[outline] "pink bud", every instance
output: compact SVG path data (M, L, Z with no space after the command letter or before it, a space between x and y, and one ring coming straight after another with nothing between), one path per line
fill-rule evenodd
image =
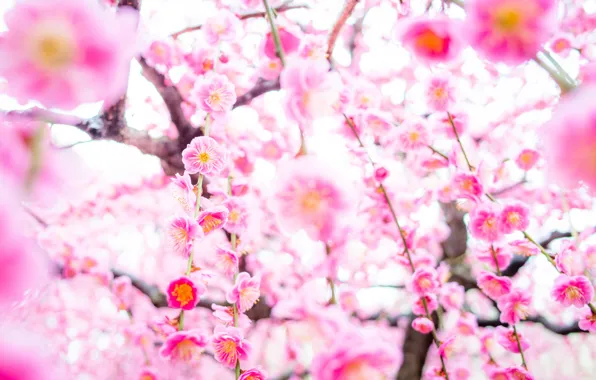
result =
M387 177L389 173L388 170L383 167L380 167L376 169L374 174L375 180L379 182L383 182Z

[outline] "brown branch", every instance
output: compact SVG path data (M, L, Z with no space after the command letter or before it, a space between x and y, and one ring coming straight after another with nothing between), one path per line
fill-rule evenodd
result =
M329 36L328 42L327 53L327 57L330 62L331 60L333 50L337 39L343 26L352 13L356 6L359 0L347 0L346 4L342 12L333 27Z
M411 323L414 317L412 317L406 332L405 339L403 345L403 361L396 377L397 380L417 380L421 379L423 369L429 349L433 341L433 336L430 334L422 334L414 330ZM436 326L438 320L434 314L433 319Z
M291 5L291 1L273 9L275 12L279 13L294 9L309 8L309 6L305 4L301 4ZM253 18L259 18L267 16L265 11L259 11L261 12L256 12L239 15L236 16L241 20L245 20ZM170 35L175 39L181 35L187 33L199 30L202 28L202 25L198 25L185 28Z
M253 88L244 94L238 97L233 107L234 108L245 105L249 104L252 100L268 92L280 90L280 82L278 78L274 80L269 80L259 79Z
M586 333L588 332L580 329L577 323L571 325L565 326L556 325L549 321L545 318L541 316L535 316L522 321L522 323L534 323L543 325L546 329L554 333L561 335L568 335L574 333ZM493 320L478 320L478 327L489 327L506 326L506 324L502 323L497 319Z

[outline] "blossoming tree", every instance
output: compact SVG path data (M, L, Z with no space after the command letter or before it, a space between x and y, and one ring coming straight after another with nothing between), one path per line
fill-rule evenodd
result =
M594 196L596 189L596 6L588 0L310 0L300 1L248 0L16 0L4 5L4 31L0 40L0 76L3 80L0 149L0 380L111 379L362 380L399 379L593 379L596 332L596 240Z

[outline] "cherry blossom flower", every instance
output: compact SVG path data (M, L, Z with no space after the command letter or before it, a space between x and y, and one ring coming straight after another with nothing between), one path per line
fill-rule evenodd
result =
M45 106L71 109L83 103L102 101L109 105L122 95L126 88L130 61L134 54L135 32L138 13L130 8L122 8L115 14L96 1L84 0L26 0L17 2L5 15L7 30L0 45L0 76L8 80L7 93L22 102L37 100Z
M194 191L194 187L191 179L189 173L185 172L182 176L177 173L173 179L172 177L172 190L174 198L179 202L182 208L187 214L192 215L196 204L196 200L197 196Z
M167 290L168 307L185 310L191 310L195 308L199 301L201 295L205 293L206 289L203 284L193 282L189 277L181 277L169 283Z
M510 263L512 259L512 253L508 246L504 246L497 244L482 244L474 247L475 253L478 260L488 265L495 270L498 268L501 269L505 269Z
M284 105L287 116L298 123L308 125L315 119L332 115L334 112L334 107L339 101L341 82L340 78L336 72L329 72L329 65L327 60L293 60L286 65L282 72L280 80L282 89L286 92Z
M227 326L234 325L234 312L232 306L221 306L216 304L212 304L213 313L214 317L216 317L218 321ZM248 327L251 323L250 318L244 314L240 313L238 315L238 327L242 329Z
M499 217L499 228L502 233L507 234L511 233L515 231L522 231L528 228L529 224L529 210L527 206L521 203L510 203L512 204L505 205L501 211Z
M197 218L197 222L202 229L205 235L207 235L215 231L224 227L227 222L229 216L229 212L227 208L223 206L215 206L199 213Z
M555 109L551 120L543 126L543 134L545 142L545 156L551 176L563 185L574 186L578 181L582 181L592 188L596 190L596 110L591 106L596 92L596 86L587 85L581 87L561 100Z
M530 309L531 297L523 292L522 290L515 289L498 299L498 307L501 312L500 321L504 323L515 324L522 320L526 319L530 313Z
M427 334L431 332L432 331L434 327L434 322L429 319L425 317L418 317L412 321L412 328L417 331L423 334Z
M510 367L506 368L506 373L508 377L507 379L514 380L534 380L534 377L530 374L531 373L522 367L518 366L514 367Z
M284 54L289 55L297 52L300 46L301 41L299 37L294 33L287 28L279 27L278 30L278 34L280 39L282 50ZM265 55L272 60L277 58L277 54L275 48L273 37L271 32L266 34L262 48Z
M541 252L535 245L531 243L526 240L517 240L509 242L509 246L511 249L513 254L524 256L528 257L537 255Z
M549 44L550 49L555 53L562 57L567 57L571 51L573 47L573 41L571 36L567 34L560 34L551 40Z
M224 117L232 108L236 101L235 87L226 76L219 74L209 73L204 76L196 83L191 95L196 101L199 108L207 112L212 116L216 118Z
M485 203L478 206L470 213L470 219L469 226L471 234L475 238L490 242L494 242L500 240L502 236L502 233L499 228L499 215L494 206Z
M512 328L507 328L502 326L498 326L495 330L496 336L496 341L503 347L508 351L515 353L519 353L520 351L514 332ZM517 334L521 348L524 351L530 347L529 343L522 334L518 332Z
M469 199L475 200L480 198L484 193L484 189L477 176L469 173L460 172L456 174L453 178L453 186L456 192L458 197L463 197Z
M248 359L252 346L248 341L244 339L240 329L233 327L216 326L215 330L215 334L211 342L215 352L215 359L219 362L230 368L234 368L238 360L244 361Z
M329 239L339 230L341 225L350 220L354 213L354 203L355 187L343 173L319 158L310 155L301 157L281 164L278 168L277 183L272 204L278 222L283 231L287 233L294 233L303 228L312 239L325 241Z
M396 129L399 147L405 151L409 151L423 148L427 149L430 142L430 137L428 132L428 128L425 121L421 119L416 118L407 120Z
M225 151L213 138L205 136L200 136L193 139L183 151L182 154L182 158L186 171L191 174L199 173L199 174L212 176L217 175L225 168L227 159L227 154Z
M569 276L562 274L555 281L551 294L554 299L562 304L562 305L567 307L572 305L579 308L591 302L594 295L594 290L589 280L584 276Z
M511 279L507 277L501 277L494 274L490 272L482 271L477 278L478 287L488 296L494 300L497 300L501 297L507 294L511 291L512 287Z
M266 372L259 367L255 368L253 368L245 371L240 375L239 380L267 380L267 376Z
M440 290L439 303L447 310L458 310L462 307L464 300L465 295L465 291L464 287L456 283L450 282L443 285Z
M197 330L189 330L187 331L180 331L169 335L160 350L159 353L162 358L175 361L188 362L194 362L198 361L208 342L207 337Z
M175 252L184 256L184 257L188 257L194 240L203 237L203 231L195 221L188 217L182 216L173 219L169 225L168 234L171 246Z
M579 320L579 328L585 331L592 332L596 332L596 316L589 307L584 307L581 311L581 316Z
M470 0L465 3L466 17L466 34L469 38L471 46L487 58L494 61L512 64L518 64L534 57L541 47L551 36L556 25L556 0Z
M566 240L561 243L560 251L555 257L555 261L557 269L563 273L571 276L576 275L580 275L584 272L585 266L585 262L582 256L577 250L573 241Z
M455 104L455 88L452 77L445 73L439 73L431 76L425 83L425 90L427 103L430 109L437 111L448 111Z
M153 41L146 52L143 54L147 61L154 65L158 64L160 65L171 66L174 62L174 50L172 46L166 42L162 41Z
M238 256L234 251L220 247L218 247L216 252L216 256L218 264L226 276L230 277L234 275L238 270Z
M245 231L248 226L248 213L246 203L241 199L237 197L230 197L221 205L225 206L229 211L229 213L225 228L228 232L233 233L240 234Z
M452 355L454 350L455 336L450 336L450 337L443 341L440 345L438 351L440 356L444 358L448 358Z
M462 36L461 25L458 21L444 17L439 18L419 18L407 23L401 30L398 37L407 48L421 61L427 63L447 62L456 58L465 46Z
M438 303L436 295L432 294L429 295L423 296L419 298L413 303L412 307L412 311L415 315L419 316L426 315L426 309L427 307L429 314L438 309ZM423 301L427 302L426 303L426 307L425 309Z
M260 295L260 277L258 276L251 277L247 272L243 272L238 275L234 286L226 295L226 300L230 303L236 303L241 313L243 313L250 309L257 301Z
M523 149L519 154L515 160L516 163L521 170L527 171L531 169L535 166L538 161L540 157L540 153L538 151L531 149Z
M204 31L206 39L209 44L214 45L224 41L234 41L240 32L241 24L239 19L231 12L225 9L219 9L217 13L213 16L208 18L207 22L203 25L202 30Z
M155 370L154 370L150 368L143 368L139 376L139 380L158 380L157 374L156 374Z
M434 269L424 268L417 268L412 277L411 283L411 287L414 293L420 296L424 296L433 293L438 289L439 285L436 272Z

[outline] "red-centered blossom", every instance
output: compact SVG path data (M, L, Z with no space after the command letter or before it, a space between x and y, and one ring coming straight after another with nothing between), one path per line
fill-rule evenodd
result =
M589 307L584 307L581 311L581 315L578 324L580 329L590 332L596 332L596 316Z
M522 320L526 319L529 316L530 312L531 297L523 291L518 289L515 289L498 299L498 307L501 312L500 321L504 323L515 324Z
M529 210L527 206L519 202L505 205L502 209L499 216L499 227L502 233L507 234L517 231L522 231L528 228L529 224Z
M159 351L160 356L165 359L190 363L198 361L208 342L207 337L197 330L189 330L187 331L180 331L169 335Z
M248 226L248 212L246 202L241 199L237 197L230 197L221 205L225 206L229 211L228 218L224 228L229 232L232 233L240 234L244 232Z
M181 216L173 219L170 224L168 230L168 235L171 246L175 252L186 257L189 255L194 240L203 237L203 231L197 223L197 222L190 218L185 216Z
M500 240L502 236L502 233L499 228L499 213L493 205L485 203L477 206L470 214L470 219L469 226L471 235L475 238L489 242L494 242Z
M437 274L435 270L431 268L418 268L414 273L412 277L411 284L411 288L414 293L419 296L423 296L431 294L435 292L438 288L440 284L437 278Z
M585 85L580 87L575 91L562 99L554 110L552 118L542 128L545 145L544 151L548 169L552 178L564 185L572 187L576 186L578 181L584 181L592 190L596 189L596 109L591 106L596 95L596 85Z
M483 195L484 189L477 176L472 174L459 172L453 178L453 186L458 197L461 197L474 200L479 199Z
M434 322L429 319L425 317L418 317L412 321L412 328L417 331L423 334L427 334L431 332L434 328Z
M191 310L194 309L199 301L200 297L206 290L205 286L200 283L196 283L187 277L180 277L170 283L167 289L167 296L168 306L172 308L187 310Z
M504 246L495 244L490 245L488 244L482 244L475 247L474 249L476 257L479 261L483 262L496 271L498 266L500 270L508 267L512 259L512 253L508 246Z
M243 272L238 275L234 286L226 295L226 300L230 303L236 303L241 313L243 313L250 309L257 301L260 295L260 277L258 276L251 277L247 272Z
M197 218L197 222L202 229L205 235L207 235L215 231L224 227L227 222L229 216L229 212L227 208L223 206L215 206L204 211L200 212Z
M294 33L287 28L279 27L278 30L278 35L280 39L282 50L286 55L292 54L298 51L301 41L299 37ZM271 32L266 34L262 48L265 55L270 59L276 59L277 55L274 40Z
M97 1L89 0L27 0L17 2L15 6L7 12L4 18L8 31L4 33L0 49L0 76L8 80L6 92L22 102L37 100L45 106L72 109L83 103L105 101L107 105L117 100L126 89L130 61L134 54L134 46L138 13L130 8L122 8L115 14Z
M502 326L498 326L495 330L496 336L496 341L503 347L508 351L515 353L519 353L520 352L519 346L521 346L521 349L524 351L530 347L529 343L523 335L518 331L517 334L520 343L518 347L518 344L514 332L512 328L507 328Z
M515 366L517 367L510 367L506 368L507 380L534 380L534 378L529 371L524 368L520 366Z
M252 348L251 343L244 339L240 329L233 327L216 326L214 334L215 334L211 341L213 347L215 352L215 358L217 361L230 368L234 368L238 360L244 361L247 360Z
M466 35L469 39L471 46L482 55L495 62L503 62L511 64L518 64L534 57L542 45L551 37L556 26L556 0L470 0L465 2L466 17Z
M431 76L425 83L425 92L427 103L430 109L434 111L449 111L455 103L455 86L453 82L452 76L446 73L439 73Z
M494 300L497 300L501 297L507 294L511 291L512 287L511 279L507 277L501 277L494 274L490 272L482 271L478 276L477 280L478 286L486 295Z
M440 345L438 351L440 356L444 358L448 358L452 355L455 348L455 336L450 336L450 337L443 341Z
M231 277L238 271L238 258L237 253L229 249L218 247L216 251L216 259L218 265L226 276Z
M139 379L137 380L158 380L158 378L155 370L150 368L145 368L140 372L139 377Z
M227 153L213 138L205 136L200 136L193 139L183 151L182 154L182 158L186 171L191 174L199 173L200 174L209 176L218 175L224 169L227 162Z
M519 168L525 171L531 170L535 166L538 161L540 157L540 153L538 151L531 149L523 149L518 155L515 160L516 163Z
M264 370L259 367L255 368L253 368L245 371L240 375L239 380L267 380L267 374Z
M426 310L424 306L424 302L426 302L426 308L428 309L428 313L432 313L434 311L438 308L438 303L436 295L432 294L418 298L413 304L412 307L412 311L415 315L420 316L426 316Z
M215 118L220 118L225 116L232 108L236 100L235 87L226 76L210 72L204 76L196 83L191 95L196 101L198 107L207 112Z
M591 302L594 296L594 290L592 285L588 279L584 276L569 276L562 274L555 281L551 294L553 298L564 306L568 307L572 305L579 308Z
M419 18L406 23L400 31L398 37L406 48L412 52L416 58L425 63L434 63L451 61L457 57L465 46L460 22L452 19L442 17L440 18Z

